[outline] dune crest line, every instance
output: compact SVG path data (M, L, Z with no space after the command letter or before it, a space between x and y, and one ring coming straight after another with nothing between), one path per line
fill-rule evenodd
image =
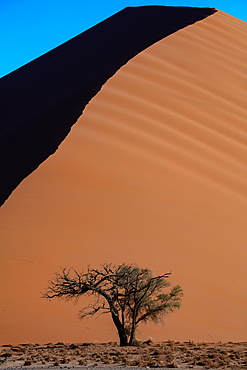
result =
M19 183L40 165L47 158L56 151L59 145L68 134L72 126L82 113L86 105L97 93L105 82L123 65L136 55L154 43L169 35L214 13L216 9L206 8L172 7L155 6L146 6L142 7L128 7L104 21L24 66L2 78L0 82L1 116L0 139L1 156L0 173L0 205L2 205Z

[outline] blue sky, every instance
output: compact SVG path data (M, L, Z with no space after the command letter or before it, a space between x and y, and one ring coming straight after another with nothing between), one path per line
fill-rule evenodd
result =
M210 0L206 1L200 0L178 0L168 1L151 0L147 1L143 0L97 0L99 1L90 0L0 0L0 77L5 75L52 49L119 11L127 6L156 5L179 6L187 6L210 7L216 8L247 22L247 0Z

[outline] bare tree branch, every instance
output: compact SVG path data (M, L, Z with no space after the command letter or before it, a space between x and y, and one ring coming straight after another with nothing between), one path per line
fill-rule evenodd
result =
M120 345L132 344L135 338L135 333L139 323L149 321L158 322L168 313L180 307L182 295L182 290L179 285L174 287L167 293L163 290L168 288L170 284L167 280L171 272L156 276L147 268L143 269L135 265L120 264L120 265L109 264L105 263L98 269L92 269L89 265L86 273L79 272L74 269L63 268L61 271L56 273L54 279L48 282L48 286L42 296L43 298L50 299L78 300L84 293L95 297L94 303L87 306L78 312L80 319L102 313L110 313L113 321L118 331L120 341Z

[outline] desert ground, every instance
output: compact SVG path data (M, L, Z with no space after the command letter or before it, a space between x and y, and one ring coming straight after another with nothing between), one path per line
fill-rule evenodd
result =
M197 369L244 369L247 365L247 342L237 343L207 343L181 342L167 341L154 344L150 340L145 343L134 347L120 347L115 343L111 342L102 344L96 343L65 343L59 342L55 344L49 343L43 345L26 343L14 346L6 345L0 347L0 369L12 369L25 368L29 369L58 368L82 368L99 367L104 369L123 368L133 367L138 368L164 368Z
M217 12L158 41L134 57L106 82L99 92L89 103L69 134L56 151L20 184L1 208L0 215L1 260L0 264L1 292L0 319L0 344L12 344L12 347L1 347L1 351L12 354L1 366L23 365L25 361L44 360L46 364L62 363L62 356L73 358L75 351L91 366L96 360L91 361L86 351L92 351L99 359L121 365L150 366L150 362L166 366L176 360L179 366L240 366L246 365L246 345L247 321L247 253L247 187L246 168L247 76L246 72L247 24L222 12ZM19 343L98 342L118 341L110 318L104 317L79 321L76 312L89 301L83 298L76 304L41 299L41 293L59 268L72 266L80 271L89 265L97 267L105 261L116 263L135 263L160 274L172 271L171 284L180 284L184 291L182 308L165 318L165 326L149 324L140 328L140 340L153 337L157 345L142 348L120 349L116 346L102 345L70 347L63 345L19 345ZM124 351L137 352L129 357Z

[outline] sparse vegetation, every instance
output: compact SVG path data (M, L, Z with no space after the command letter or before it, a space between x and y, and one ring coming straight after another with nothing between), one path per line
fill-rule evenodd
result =
M78 300L83 294L93 295L96 299L94 303L82 309L79 313L79 318L82 319L87 316L93 316L99 312L110 313L113 322L117 329L121 346L138 344L136 337L136 330L140 323L145 323L149 321L156 323L162 321L165 315L180 307L183 293L181 287L177 285L173 287L168 292L167 289L171 285L168 281L169 273L155 276L148 268L143 269L135 265L128 265L124 263L120 265L109 264L105 263L98 269L89 268L85 274L72 269L63 269L59 272L55 274L55 278L49 282L43 297L49 299L55 298L69 300Z
M33 345L26 346L22 345L18 346L18 352L11 350L14 348L8 345L0 347L0 359L4 359L0 367L5 369L18 368L24 366L42 365L47 367L51 366L64 367L89 366L106 366L108 365L137 367L164 368L184 368L225 369L244 369L247 365L247 343L194 343L193 346L187 342L183 343L172 341L167 342L153 343L149 345L145 344L139 347L120 347L115 343L96 344L80 343L76 344L76 348L72 349L70 343L65 343L61 345L54 344L37 346Z
M26 359L24 362L23 366L31 366L32 365L32 361L30 359Z

